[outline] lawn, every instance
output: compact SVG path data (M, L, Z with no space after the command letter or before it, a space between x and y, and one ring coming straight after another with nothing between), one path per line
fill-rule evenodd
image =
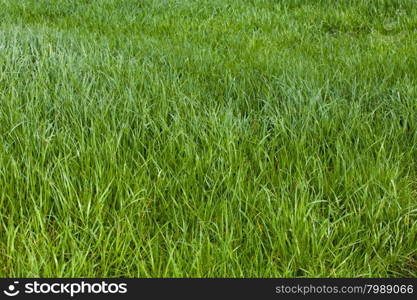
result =
M0 0L0 277L410 277L417 277L417 1L411 0L73 0Z

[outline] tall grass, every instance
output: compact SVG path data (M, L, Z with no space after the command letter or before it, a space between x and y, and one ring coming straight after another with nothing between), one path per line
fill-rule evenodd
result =
M336 1L281 0L91 0L0 0L0 276L85 277L274 277L417 276L417 5L414 0Z

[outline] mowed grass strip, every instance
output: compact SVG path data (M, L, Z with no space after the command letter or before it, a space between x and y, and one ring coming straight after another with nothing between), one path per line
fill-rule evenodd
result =
M417 3L413 0L337 1L279 0L141 0L56 0L0 0L0 277L329 277L417 277Z

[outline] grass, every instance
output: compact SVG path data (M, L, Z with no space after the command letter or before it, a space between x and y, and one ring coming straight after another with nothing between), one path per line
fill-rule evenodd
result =
M0 276L5 277L382 277L417 277L417 3L413 0L336 1L332 0L83 0L0 0Z

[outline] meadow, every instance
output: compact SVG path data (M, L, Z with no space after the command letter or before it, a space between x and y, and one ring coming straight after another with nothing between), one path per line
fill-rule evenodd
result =
M417 1L411 0L17 0L0 0L0 277L417 277Z

